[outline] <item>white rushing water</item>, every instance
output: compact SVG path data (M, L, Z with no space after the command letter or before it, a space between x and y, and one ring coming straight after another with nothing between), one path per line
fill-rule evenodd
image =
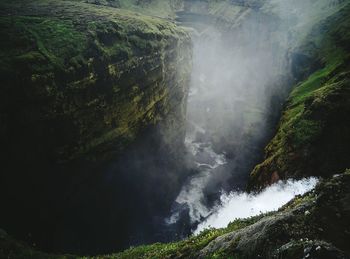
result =
M205 221L198 225L197 229L193 233L198 234L203 230L210 227L219 228L225 227L234 220L240 218L245 218L276 210L296 196L303 194L313 189L317 183L318 179L313 177L311 178L306 178L298 181L296 180L281 181L267 188L260 193L255 195L242 192L233 192L229 194L223 194L221 197L221 205L212 210L214 213L208 217Z
M191 223L199 222L203 218L207 217L210 213L210 208L207 207L205 203L205 196L204 189L210 181L211 177L213 177L217 168L225 164L226 162L224 154L218 154L214 152L210 144L211 143L203 143L194 141L191 137L186 137L186 145L188 149L196 159L195 163L199 172L192 176L183 186L175 202L181 206L178 206L179 210L175 210L172 215L167 221L168 225L174 223L178 220L181 209L184 205L188 209Z
M187 108L187 120L186 145L194 161L196 174L190 176L183 186L174 203L171 216L165 221L170 224L175 223L179 220L181 213L188 210L191 225L199 222L210 215L212 207L220 196L221 189L230 190L241 187L238 182L233 182L232 178L246 177L250 173L242 170L235 170L235 167L244 167L243 156L251 146L248 145L249 138L256 139L265 134L265 122L267 110L266 98L271 93L265 89L270 85L271 68L267 71L261 71L262 67L270 66L272 57L266 55L265 48L259 49L253 47L254 55L249 47L245 48L245 44L238 42L233 38L232 44L227 44L228 40L223 38L220 32L215 27L208 27L200 33L201 37L193 36L193 65L191 82ZM233 46L243 46L243 48Z

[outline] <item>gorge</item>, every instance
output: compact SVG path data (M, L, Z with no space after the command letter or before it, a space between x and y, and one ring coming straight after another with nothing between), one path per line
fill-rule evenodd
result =
M350 157L349 47L350 2L346 0L293 1L273 0L94 0L20 0L1 2L0 18L1 52L0 78L2 86L0 115L2 162L1 181L0 246L0 257L9 258L105 258L346 258L350 255L349 171Z

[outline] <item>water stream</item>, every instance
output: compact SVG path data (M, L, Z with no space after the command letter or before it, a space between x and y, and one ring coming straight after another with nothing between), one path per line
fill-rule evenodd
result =
M275 85L278 73L277 66L280 70L282 63L276 51L271 49L270 43L266 38L266 28L262 28L260 22L253 20L248 22L233 35L225 34L216 27L211 20L206 19L204 23L201 19L197 19L195 14L182 12L178 20L181 24L182 15L185 20L186 26L190 26L195 30L192 34L193 44L193 68L187 108L187 121L186 146L195 165L195 173L189 176L173 204L171 214L165 221L167 225L176 225L185 220L189 228L194 230L197 225L212 215L222 202L219 198L226 193L244 191L248 180L249 174L256 163L262 158L263 150L276 122L271 119L272 113L279 110L281 106L275 106L271 104L276 92Z

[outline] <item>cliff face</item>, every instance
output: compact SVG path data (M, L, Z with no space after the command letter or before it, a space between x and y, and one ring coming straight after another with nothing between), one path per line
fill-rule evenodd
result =
M3 83L2 120L2 141L7 142L18 150L22 142L22 152L28 152L35 156L30 148L36 147L38 156L44 155L54 160L69 160L88 153L95 155L98 151L105 156L107 151L118 152L134 139L141 129L157 123L169 114L178 120L173 131L178 134L180 143L183 136L184 112L190 71L191 55L191 45L189 36L183 30L175 28L173 24L154 18L146 17L123 11L110 9L87 4L65 1L61 3L49 1L43 3L34 1L14 7L5 5L2 11L2 36L9 39L2 43L2 58L1 71ZM88 13L79 10L86 8ZM17 107L11 107L15 102Z
M329 176L329 172L341 172L350 166L350 158L347 149L350 142L349 136L350 122L347 115L350 109L349 96L349 49L350 39L347 32L349 23L349 5L344 4L340 11L314 26L312 32L308 34L302 42L291 54L292 70L295 77L299 82L292 91L287 102L276 134L266 148L266 156L264 161L255 167L251 175L250 188L261 188L280 179L295 178L312 175L317 176Z
M0 111L0 140L2 152L1 187L1 199L3 206L1 220L8 230L16 236L49 250L86 251L94 252L89 242L101 242L101 250L115 248L115 242L127 247L131 241L123 236L124 231L128 232L135 221L148 228L139 218L150 220L147 215L161 213L169 207L185 174L183 156L184 148L186 103L191 69L192 48L189 34L184 30L165 20L115 8L107 4L92 4L81 1L3 1L1 5L0 33L3 40L0 44L1 57L0 70L1 80ZM77 240L83 240L89 227L95 234L90 236L92 240L78 244ZM110 223L119 229L119 233L110 231ZM128 207L130 203L135 204L132 208ZM71 236L67 240L61 236ZM129 219L131 214L136 220ZM144 200L153 202L139 202Z

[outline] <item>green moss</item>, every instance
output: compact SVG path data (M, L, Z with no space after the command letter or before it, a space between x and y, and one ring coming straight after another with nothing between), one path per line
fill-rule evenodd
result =
M341 148L345 143L347 138L340 130L336 137L331 135L339 128L344 129L349 127L347 120L340 117L350 107L346 97L348 90L349 70L348 63L350 59L348 48L350 41L347 33L341 33L349 27L350 17L350 6L344 4L340 10L315 26L312 32L304 39L304 43L299 47L299 53L308 54L312 59L320 61L324 65L304 80L296 85L290 95L276 134L266 148L266 159L252 171L250 186L265 185L271 181L272 173L277 173L280 178L295 176L308 175L323 175L330 171L344 170L346 154ZM324 147L330 148L335 146L339 153L333 156L325 155ZM319 160L315 157L324 157Z
M14 32L19 32L23 33L21 42L17 42L17 35L9 35L13 41L9 40L2 46L0 54L3 58L7 59L17 52L17 61L24 63L42 63L46 59L50 65L63 69L67 64L83 60L82 53L86 47L87 39L85 35L75 29L71 21L63 20L52 18L16 16L14 17L0 17L0 23L6 30L10 30ZM27 52L30 45L32 49Z
M302 82L298 85L295 88L292 92L290 96L290 105L291 107L295 105L302 105L306 98L310 97L314 91L318 89L323 86L325 81L330 74L333 70L328 67L326 67L322 69L317 71L311 75L308 79Z
M21 1L5 2L0 3L2 10L10 15L0 17L0 35L8 40L0 42L0 71L7 83L4 89L16 88L17 96L7 97L7 92L3 95L5 100L13 98L26 100L31 103L25 107L17 107L33 114L32 126L34 133L36 120L52 125L62 125L62 120L70 134L53 133L60 146L51 147L50 152L64 160L75 158L87 153L92 154L97 150L103 153L107 146L115 145L117 150L122 150L146 126L160 121L172 106L169 93L165 92L167 81L164 73L171 74L174 63L181 62L183 67L187 68L186 62L190 63L190 54L183 59L183 53L190 52L190 39L188 33L171 22L158 18L144 15L126 10L85 3L85 1L29 0L24 5ZM142 85L142 92L129 94L129 90L135 85ZM185 70L177 73L180 81L188 75L190 70ZM170 49L175 58L164 64L164 60ZM39 100L44 104L40 109L35 103Z

